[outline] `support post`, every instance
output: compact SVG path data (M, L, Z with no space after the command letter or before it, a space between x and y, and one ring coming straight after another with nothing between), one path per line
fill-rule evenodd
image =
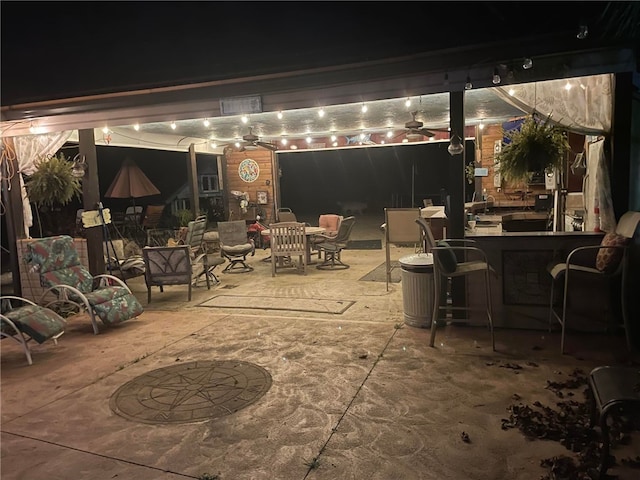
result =
M195 220L200 211L199 198L199 193L197 173L197 165L195 147L193 143L189 145L187 164L188 183L190 188L190 196L192 211Z

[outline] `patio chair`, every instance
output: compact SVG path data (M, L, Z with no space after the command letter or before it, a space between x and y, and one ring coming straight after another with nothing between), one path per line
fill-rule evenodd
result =
M145 280L148 295L147 298L149 304L151 301L151 290L153 286L158 286L163 293L165 285L188 285L188 301L191 301L193 276L191 250L188 245L179 245L177 246L155 247L145 247L142 249L145 266Z
M317 244L325 242L329 238L334 238L338 233L343 216L336 214L323 214L319 216L318 226L326 229L323 235L314 235L309 238L309 242L311 243L311 249L318 250L318 259L321 259L321 251L317 248Z
M230 262L222 272L229 273L244 273L252 271L253 267L249 266L246 262L246 258L248 254L255 255L255 244L248 239L247 227L245 220L238 220L236 221L218 222L218 228L221 254L223 258L227 258Z
M57 345L57 340L65 331L66 323L64 319L51 309L43 307L25 298L14 296L1 296L0 301L1 306L0 319L0 338L10 338L16 341L21 347L27 359L28 364L32 365L32 357L28 342L34 339L39 345L50 339ZM21 306L15 306L18 302Z
M433 254L434 288L434 302L431 325L430 346L434 346L437 327L441 309L446 312L456 310L472 310L477 308L469 306L462 307L449 305L446 301L445 293L450 279L475 274L480 274L484 276L486 303L485 309L491 337L492 350L495 351L495 345L492 314L492 304L490 284L490 277L497 274L489 263L484 251L477 247L473 246L474 240L456 239L439 240L431 250ZM464 257L464 261L459 261L457 254ZM427 225L427 230L431 228Z
M207 215L200 215L195 220L188 223L187 230L184 243L189 246L193 268L194 282L195 287L200 277L205 277L207 288L210 289L210 282L219 283L219 279L214 272L216 266L224 263L224 259L217 255L207 253L207 249L205 243L205 235L207 228Z
M350 266L342 262L341 257L342 250L346 249L350 236L352 230L355 223L355 217L351 216L341 220L339 231L337 232L336 236L327 236L322 243L315 244L320 253L324 253L324 261L316 266L317 269L335 270L342 269L348 269ZM321 237L324 235L319 235L316 237Z
M391 259L390 244L408 244L419 245L421 239L420 230L415 220L421 217L421 213L419 208L385 208L385 222L383 226L385 238L386 262L386 288L388 292L392 269L395 268L392 264Z
M304 223L296 222L280 222L269 225L271 252L272 276L276 276L277 265L282 267L288 264L293 265L292 257L299 256L298 270L306 276L307 254L307 240Z
M295 213L293 213L291 209L286 207L282 207L278 209L276 217L278 222L282 223L283 222L296 222L298 221L296 216Z
M550 301L549 324L550 330L554 318L561 324L561 353L564 353L565 333L566 329L568 304L571 288L577 296L580 292L574 287L578 278L588 277L590 282L601 281L608 283L619 280L621 312L628 350L632 351L627 303L628 248L640 222L640 212L628 211L620 219L614 233L607 233L599 245L584 246L573 249L565 260L549 266L548 270L552 278ZM555 309L554 302L554 292L557 282L564 277L561 312Z
M143 312L143 308L124 281L112 275L104 274L93 276L80 262L78 253L70 236L58 236L35 239L27 244L26 262L32 265L39 272L40 282L45 289L39 303L48 306L58 303L69 303L87 311L90 317L94 333L99 333L96 315L100 318L103 324L111 326L136 317ZM56 300L44 304L45 297L54 293Z

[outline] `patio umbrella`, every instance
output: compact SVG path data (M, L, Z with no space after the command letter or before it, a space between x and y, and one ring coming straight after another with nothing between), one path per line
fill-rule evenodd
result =
M130 198L134 200L138 198L160 194L160 192L139 167L131 160L125 160L105 194L106 198Z

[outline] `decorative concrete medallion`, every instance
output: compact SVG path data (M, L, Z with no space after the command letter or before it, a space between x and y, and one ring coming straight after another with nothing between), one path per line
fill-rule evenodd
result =
M246 182L251 183L255 181L259 176L259 167L258 163L254 159L246 158L241 161L238 168L238 172L241 179Z
M207 420L231 414L255 402L269 390L272 382L270 374L264 369L250 362L230 361L200 361L170 366L151 371L132 380L121 386L110 398L110 407L113 412L130 420L151 424L167 424L186 423Z

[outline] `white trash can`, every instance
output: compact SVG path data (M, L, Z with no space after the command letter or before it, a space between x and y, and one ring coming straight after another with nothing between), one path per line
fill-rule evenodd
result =
M431 324L433 305L434 286L433 281L433 255L430 253L419 253L406 256L399 259L401 270L401 276L403 299L403 307L405 323L411 326L422 328L429 328Z

